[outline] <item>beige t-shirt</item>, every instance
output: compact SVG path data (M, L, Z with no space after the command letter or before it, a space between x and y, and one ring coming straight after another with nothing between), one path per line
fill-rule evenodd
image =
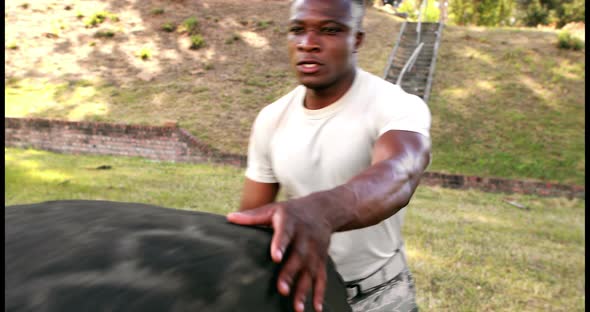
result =
M279 183L288 198L302 197L311 193L333 188L346 182L370 166L373 146L380 135L389 130L415 131L429 137L431 118L429 109L420 97L404 92L402 88L358 68L351 88L339 100L324 108L316 110L307 109L302 105L306 88L300 85L283 97L262 109L253 125L249 144L246 177L257 182L268 183ZM331 237L329 252L344 280L349 281L365 277L383 265L402 244L401 229L405 208L391 217L375 225L361 229L335 233Z

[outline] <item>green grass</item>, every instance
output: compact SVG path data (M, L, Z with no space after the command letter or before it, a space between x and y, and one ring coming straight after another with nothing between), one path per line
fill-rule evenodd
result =
M511 200L526 205L531 210L522 210L504 202L506 195L490 194L473 191L461 191L435 188L419 187L405 219L404 233L411 267L415 275L419 305L424 311L584 311L585 265L585 218L584 201L568 200L561 198L550 199L526 196L510 196Z
M95 37L100 38L111 38L115 36L115 31L114 31L110 29L104 29L100 30L95 33Z
M180 28L179 27L179 31L184 32L186 32L185 31L189 33L189 35L193 35L197 33L198 31L199 26L199 22L197 18L193 16L188 18L183 21Z
M163 24L161 28L163 30L167 32L173 32L176 28L175 24L171 22L166 22L168 23Z
M119 17L117 15L107 11L100 11L93 14L84 21L84 25L86 25L86 27L95 27L101 24L107 20L107 18L114 22L118 22L119 21ZM82 15L77 15L80 16Z
M151 58L153 53L151 49L147 48L143 48L138 51L137 51L136 55L143 60L147 60Z
M523 210L505 203L506 195L485 193L474 191L460 191L420 186L408 208L403 230L408 254L409 265L416 281L418 303L421 311L584 311L585 265L585 213L583 200L513 195L509 199L526 205L530 210ZM146 203L174 208L204 211L225 214L237 208L243 180L243 169L211 164L180 164L156 162L143 159L101 156L63 155L42 151L5 148L5 205L30 203L58 199L82 199L109 200ZM110 170L96 170L101 165L111 166Z
M585 64L583 52L564 51L554 46L557 33L520 29L503 29L469 28L449 26L445 28L437 65L431 98L429 104L433 115L432 132L434 155L431 170L445 172L509 178L528 178L584 185L585 176L584 137L582 130L585 126Z
M139 158L133 158L102 156L86 156L57 154L43 151L5 148L5 204L30 203L49 200L64 199L78 199L111 200L147 203L182 209L190 209L226 213L236 209L239 198L238 190L243 182L240 169L209 164L180 164L157 162ZM100 170L94 169L102 165L111 166L110 170Z
M204 46L205 45L205 41L203 37L200 35L191 35L190 38L191 43L190 48L195 50L200 48Z
M272 20L258 20L260 21L256 21L255 26L256 24L257 29L263 30L269 27L269 26L274 24L274 21Z
M155 8L150 11L150 13L153 15L160 15L164 14L165 10L162 8Z
M585 42L581 39L577 37L566 31L561 31L558 35L558 47L562 49L581 50L585 47Z

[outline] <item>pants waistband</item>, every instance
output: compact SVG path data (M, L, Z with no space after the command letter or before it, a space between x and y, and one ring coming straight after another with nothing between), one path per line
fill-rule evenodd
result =
M405 254L400 250L393 255L383 267L367 277L362 279L345 283L349 299L353 298L360 294L365 293L390 281L402 272L406 267Z

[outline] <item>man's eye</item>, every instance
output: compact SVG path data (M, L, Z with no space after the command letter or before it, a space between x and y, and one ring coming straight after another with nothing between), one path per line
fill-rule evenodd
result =
M334 34L341 32L341 29L336 27L325 27L321 29L323 33Z
M297 26L293 26L289 28L289 32L294 33L299 33L303 31L303 27Z

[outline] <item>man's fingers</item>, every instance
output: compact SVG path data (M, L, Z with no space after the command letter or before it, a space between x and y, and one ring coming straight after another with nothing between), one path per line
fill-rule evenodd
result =
M323 260L318 268L317 275L314 281L314 294L313 296L314 308L317 312L321 312L323 308L323 302L326 286L327 278L326 265Z
M304 271L299 277L296 284L295 292L293 297L294 301L294 307L296 312L303 312L306 298L307 294L309 293L312 286L312 278L308 271Z
M278 285L279 291L282 295L286 296L290 293L295 277L302 271L303 265L302 258L296 253L291 250L286 261L283 266L279 274L278 279Z
M272 224L274 231L271 243L271 257L275 263L280 263L282 260L285 252L291 241L293 237L293 224L286 221L284 212L279 210L273 215L272 220Z
M227 215L227 220L230 222L242 225L270 225L272 221L272 217L275 210L275 206L271 204L272 205L266 205L259 208L238 212L232 212Z

